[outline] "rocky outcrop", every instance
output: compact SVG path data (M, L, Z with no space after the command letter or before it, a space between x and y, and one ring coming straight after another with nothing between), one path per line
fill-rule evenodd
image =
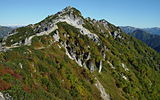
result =
M5 100L5 99L2 93L0 91L0 100Z
M96 80L95 86L97 87L101 94L101 96L103 99L104 100L111 100L110 95L108 95L105 91L104 87L103 86L99 81L97 78L95 78Z
M59 38L60 39L58 30L57 29L53 36L54 40L54 42L59 42Z
M125 64L123 62L122 64L122 69L123 67L125 71L129 71L129 70Z
M102 69L102 61L100 61L99 64L99 71L98 72L100 73Z
M97 21L102 24L104 27L108 29L109 27L107 26L109 26L107 21L104 19Z
M111 64L108 60L107 62L112 69L116 69L112 64L112 62Z
M86 62L88 63L86 64L90 71L93 72L95 71L95 64L90 60Z
M23 66L20 62L19 65L22 70L23 68Z
M0 100L13 100L13 98L8 94L10 93L6 93L4 94L0 92Z

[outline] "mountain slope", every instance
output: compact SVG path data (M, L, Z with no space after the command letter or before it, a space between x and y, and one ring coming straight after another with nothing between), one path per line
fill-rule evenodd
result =
M155 34L160 35L160 28L156 27L152 28L143 28L143 31L144 29L147 33L148 32L152 34Z
M6 94L9 98L13 98L16 100L40 100L60 100L58 99L67 100L89 100L87 99L96 100L102 100L100 99L109 100L147 100L155 100L160 98L159 92L160 88L159 69L160 65L159 58L160 60L160 55L156 52L140 41L122 32L121 29L104 20L97 20L89 18L84 18L78 10L72 7L68 7L61 11L48 17L39 23L16 29L6 38L2 39L0 47L0 85L0 97L5 98Z
M129 35L131 35L135 37L140 40L141 40L149 46L159 52L160 52L160 49L157 49L160 47L160 43L159 39L160 41L160 36L158 35L154 35L146 32L142 30L135 30L134 32Z
M131 27L127 26L128 27L121 27L122 30L132 36L142 41L152 48L159 52L160 52L160 48L159 50L160 46L160 42L159 39L160 41L160 36L153 33L151 33L153 34L149 33L143 29Z

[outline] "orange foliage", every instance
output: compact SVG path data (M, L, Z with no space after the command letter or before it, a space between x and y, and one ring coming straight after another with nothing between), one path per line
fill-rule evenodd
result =
M23 85L23 90L27 92L30 92L30 88L26 85Z
M10 88L12 86L10 84L5 81L0 79L0 90L6 90Z
M14 72L15 71L10 68L3 68L5 69L0 69L0 76L7 74L11 74L13 76L18 79L22 79L22 76L21 75Z

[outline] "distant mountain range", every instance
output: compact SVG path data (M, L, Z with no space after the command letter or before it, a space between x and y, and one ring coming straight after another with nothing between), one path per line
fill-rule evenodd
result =
M16 28L4 26L0 26L0 37L4 37L5 36L14 29Z
M151 34L155 34L160 35L160 28L159 27L147 28L138 28L130 26L120 26L122 30L126 32L127 33L132 33L136 30L138 29L142 30Z
M147 45L151 47L157 51L160 52L160 28L138 28L127 26L126 27L124 26L120 28L126 33L142 41L147 44Z
M160 35L160 28L156 27L152 28L145 28L142 30L146 30L144 31L151 33L152 34L156 34Z

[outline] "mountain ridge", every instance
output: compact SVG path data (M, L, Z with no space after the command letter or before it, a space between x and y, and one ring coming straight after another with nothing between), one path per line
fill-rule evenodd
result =
M0 68L1 75L0 82L0 92L4 98L5 94L8 94L10 98L28 100L38 100L36 99L48 100L52 99L59 100L59 99L66 100L84 99L99 100L103 99L106 100L121 100L158 99L160 96L158 92L160 87L159 72L159 61L160 55L152 49L140 41L126 34L119 28L110 23L105 20L97 20L89 18L84 18L78 10L72 7L68 7L54 15L49 16L45 19L38 23L15 29L11 34L4 38L2 40L0 44L0 66L3 68Z
M159 52L160 52L160 48L159 50L160 46L160 42L159 44L160 36L157 34L151 33L145 30L145 29L131 27L129 26L127 27L121 27L122 30L128 34L132 36L137 38L138 39L142 41L152 48ZM154 30L154 28L150 28L149 31L150 29Z
M134 33L132 32L138 29L140 29L146 32L157 35L160 35L160 27L156 27L146 28L140 28L129 26L118 26L121 27L122 30L127 33Z

